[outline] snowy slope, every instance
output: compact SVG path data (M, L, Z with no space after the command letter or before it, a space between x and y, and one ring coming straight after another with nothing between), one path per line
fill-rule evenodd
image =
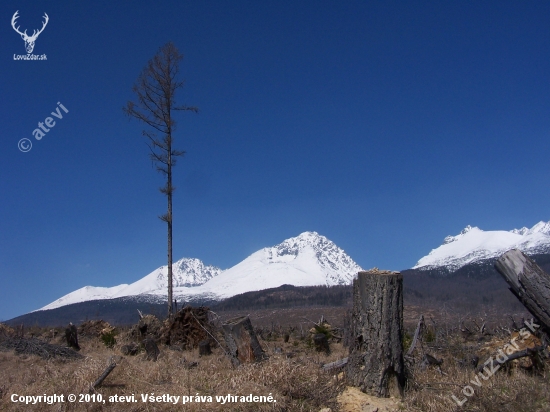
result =
M129 285L124 284L108 288L104 287L99 287L87 286L70 293L38 310L52 309L69 304L93 300L109 299L118 297L139 295L144 294L166 294L167 288L167 266L162 266L139 280ZM173 287L195 287L201 285L223 271L221 269L213 266L206 266L203 262L198 259L192 258L183 258L178 261L173 263Z
M483 260L497 257L509 250L515 248L521 250L527 254L550 253L550 222L540 222L530 228L514 229L510 231L484 231L476 227L467 226L461 233L455 236L447 236L441 246L433 250L426 256L419 260L413 269L430 269L444 267L453 271L467 264Z
M212 266L206 266L198 259L182 259L174 264L174 273L173 296L179 300L195 297L203 297L213 299L222 299L242 293L280 286L286 284L303 286L350 284L357 272L362 270L345 252L325 237L315 232L305 232L296 237L288 239L273 247L261 249L231 268L224 271ZM162 266L141 279L129 285L121 285L109 288L87 286L62 297L39 310L51 309L69 304L92 300L117 298L126 296L147 295L155 295L166 298L167 290L167 266Z
M203 285L192 290L188 288L178 288L174 293L184 297L188 297L199 294L216 298L227 298L241 293L277 287L287 283L296 286L333 285L350 284L357 273L362 270L345 252L325 237L313 232L305 232L296 237L288 239L276 246L262 249L256 252L235 266L223 272Z

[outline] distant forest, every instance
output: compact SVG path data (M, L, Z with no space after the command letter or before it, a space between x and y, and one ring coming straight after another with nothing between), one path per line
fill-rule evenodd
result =
M352 286L321 286L299 287L288 285L283 285L277 288L268 289L260 291L249 292L234 296L213 306L217 311L232 310L282 308L301 306L343 306L352 304Z

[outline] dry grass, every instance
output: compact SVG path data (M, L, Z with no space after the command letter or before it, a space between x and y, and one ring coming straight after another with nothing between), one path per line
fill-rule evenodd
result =
M107 403L67 403L52 405L43 404L27 407L10 401L11 394L27 395L58 394L87 394L91 384L101 375L111 356L120 354L120 347L126 343L121 332L118 343L111 349L107 348L98 337L84 337L80 340L82 360L43 359L34 355L18 355L13 352L0 352L0 411L38 410L53 411L174 411L319 411L326 406L338 412L337 396L346 387L342 377L337 378L337 372L325 373L318 366L347 356L347 349L336 343L331 344L332 354L328 356L315 352L305 341L293 336L287 344L277 335L267 341L259 341L269 355L269 360L260 363L245 365L235 369L220 347L214 348L212 356L198 357L198 351L175 351L161 345L161 355L157 362L145 361L143 353L133 357L122 357L117 366L97 390ZM499 347L506 341L502 336L485 337L485 341L467 340L455 331L450 334L441 330L430 343L426 343L415 351L417 363L411 368L412 374L401 410L432 412L470 411L529 412L550 411L550 364L546 361L546 369L534 372L517 367L499 371L487 380L480 378L480 387L470 383L477 376L472 368L461 366L458 360L474 354L481 354L480 361L486 360L488 354L482 350L492 343ZM157 396L165 394L180 396L212 396L213 403L191 403L174 405L167 403L142 403L140 394L153 394ZM273 395L276 403L216 403L215 397L229 395ZM444 360L440 371L431 367L421 370L419 361L425 352ZM460 408L450 396L463 400L462 388L468 384L476 391ZM136 403L117 403L108 401L109 396L134 394ZM50 332L34 330L34 336L50 337ZM49 343L62 343L61 333ZM186 366L196 361L198 366L189 370Z
M291 339L289 343L278 341L261 342L270 359L260 363L245 365L235 369L220 347L213 349L213 355L199 358L198 351L177 351L161 346L161 355L157 362L145 361L143 353L133 357L123 357L114 370L97 390L106 399L114 395L135 395L137 403L66 403L48 406L43 404L30 407L34 410L59 411L100 411L104 410L139 411L170 411L175 410L200 411L317 411L324 407L331 407L336 411L336 397L342 386L329 374L322 372L320 364L333 361L347 355L341 345L334 343L332 355L318 354L303 341ZM118 355L121 342L111 349L106 348L97 337L80 340L84 359L79 361L44 360L33 355L17 355L12 352L0 352L0 411L13 411L25 409L24 405L12 403L10 399L12 394L26 395L57 394L87 394L90 386L102 373L111 355ZM195 403L172 405L168 403L142 403L141 394L187 396L213 396L213 403ZM217 404L214 396L239 395L272 395L276 403L247 403ZM198 362L198 366L189 370L185 367L192 362ZM281 354L275 353L275 347L283 349ZM285 355L290 352L294 353L291 359Z
M507 340L492 336L489 342L466 342L461 336L453 335L445 341L426 346L424 350L439 359L443 359L441 370L431 367L423 370L419 367L414 368L413 378L409 380L409 387L406 394L406 410L414 411L433 412L473 411L480 412L496 411L501 412L516 411L535 412L550 411L550 375L548 371L550 364L547 360L545 369L536 371L523 369L517 361L491 374L486 371L482 372L485 379L470 366L463 366L460 361L475 354L479 355L481 365L502 348ZM474 393L469 397L462 392L466 386L472 387ZM454 395L460 402L467 399L460 407L452 397ZM493 347L493 351L488 352L486 347ZM466 389L466 394L471 394L471 389Z

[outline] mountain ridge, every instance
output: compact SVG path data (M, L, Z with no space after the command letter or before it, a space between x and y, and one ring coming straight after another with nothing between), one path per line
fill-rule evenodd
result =
M427 270L446 267L450 272L455 271L467 264L478 262L497 257L511 249L518 249L527 254L543 254L550 253L550 222L541 221L529 229L525 227L508 231L484 231L475 226L467 226L458 235L446 237L441 245L419 260L412 269Z
M363 270L345 252L330 240L316 232L304 232L299 235L285 240L277 245L261 249L234 266L225 270L205 264L197 258L183 258L174 263L174 278L173 295L175 299L186 301L201 299L210 301L223 299L239 294L261 289L278 287L284 284L292 284L296 286L337 285L350 284L358 271ZM133 283L114 286L110 288L87 286L76 290L37 310L47 310L70 304L92 300L114 299L129 296L151 295L166 300L167 280L167 266L162 266Z

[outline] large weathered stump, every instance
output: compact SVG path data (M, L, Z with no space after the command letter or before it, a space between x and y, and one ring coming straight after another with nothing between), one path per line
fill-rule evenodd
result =
M238 366L242 363L246 363L260 361L267 357L260 345L254 331L250 320L247 316L232 319L222 324L225 340L229 350L229 354L233 365Z
M545 327L548 332L550 332L550 275L545 272L532 260L520 251L515 249L505 252L496 262L495 265L496 270L502 275L508 284L510 289L535 318L539 320Z
M353 283L353 308L350 325L350 355L346 369L348 378L351 384L358 387L365 393L380 397L402 397L406 379L405 374L402 340L403 334L403 276L397 272L381 271L374 269L366 272L359 272Z

